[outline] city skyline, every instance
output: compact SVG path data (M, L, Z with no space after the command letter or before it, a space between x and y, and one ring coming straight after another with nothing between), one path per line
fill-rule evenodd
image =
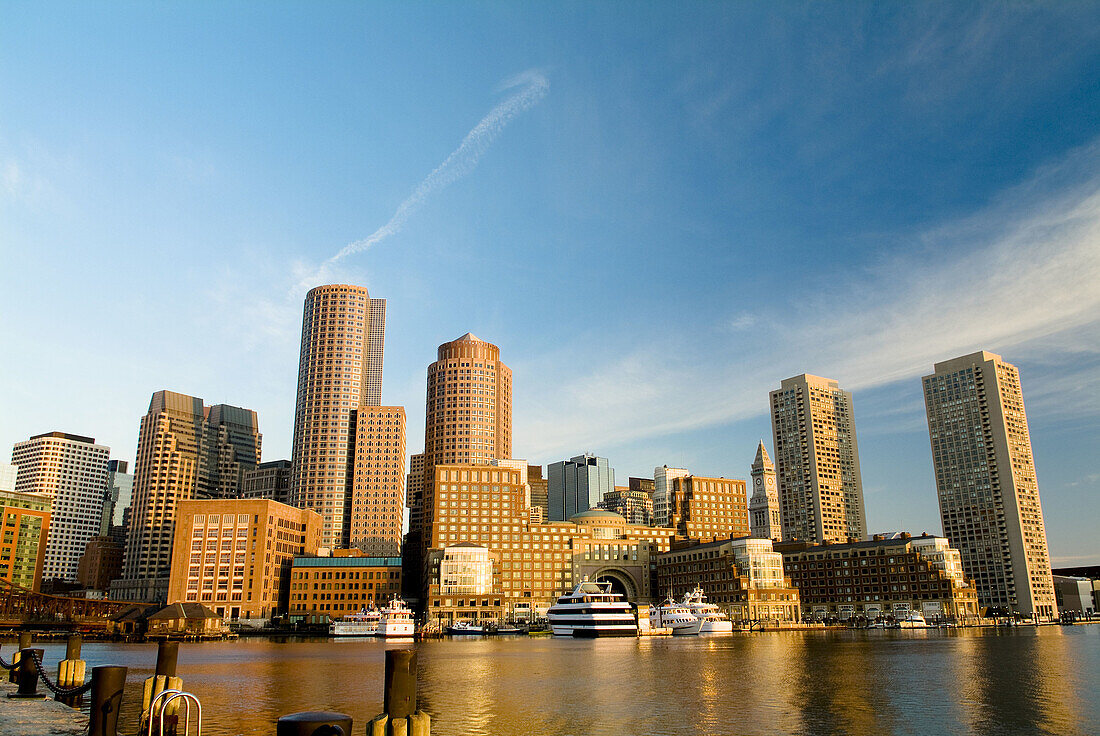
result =
M879 16L857 8L823 8L812 37L760 7L641 13L632 27L599 7L569 21L546 10L359 8L342 17L235 9L216 19L178 17L172 8L116 10L71 9L65 17L15 8L0 35L0 92L8 124L0 136L0 257L13 277L1 297L0 440L8 446L40 432L61 431L93 436L133 464L139 421L153 392L166 389L258 411L266 461L289 458L304 287L335 254L395 222L372 247L329 264L324 283L356 283L388 298L385 404L406 406L410 454L422 450L425 369L439 344L470 331L501 347L515 373L513 455L542 465L587 451L607 458L621 476L644 476L665 463L702 476L748 477L758 439L770 439L767 395L782 378L807 372L832 377L853 394L869 531L941 531L920 380L937 362L983 349L1019 366L1052 561L1056 566L1100 561L1088 522L1100 515L1100 469L1091 450L1100 440L1100 248L1100 121L1084 113L1100 104L1086 70L1098 63L1096 13L1073 3L1058 8L894 9ZM480 61L481 43L447 38L452 26L474 27L500 54ZM236 51L233 32L256 22L256 35ZM501 124L480 138L473 131L496 110Z

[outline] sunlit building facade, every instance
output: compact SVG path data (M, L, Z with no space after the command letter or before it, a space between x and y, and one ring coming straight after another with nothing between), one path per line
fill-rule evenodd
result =
M851 392L840 389L836 380L804 374L781 381L781 388L770 393L770 400L783 539L815 542L861 540L867 536L866 519Z
M419 508L410 509L410 536L424 549L430 542L434 508L434 466L442 464L488 464L495 459L512 458L512 371L500 358L500 349L468 332L461 337L438 347L437 360L428 366L427 377L423 463L424 472L419 490L411 494L411 498L419 499Z
M369 555L381 557L399 557L401 553L405 499L406 415L403 407L396 406L361 407L354 413L355 419L353 482L348 516L351 520L350 545Z
M746 496L746 483L742 480L687 475L673 479L669 502L669 525L679 538L706 541L748 536L750 532Z
M44 566L51 515L51 500L44 495L21 493L14 491L0 490L0 579L36 592L40 590Z
M321 538L321 518L316 512L262 499L228 499L224 500L186 500L179 503L168 597L169 602L198 602L210 608L226 619L262 620L271 618L286 610L289 601L291 565L297 556L316 554Z
M783 554L785 570L799 590L804 618L816 620L834 620L894 618L901 619L911 611L919 613L929 622L974 623L979 615L977 594L973 582L963 577L957 550L953 550L945 539L926 535L915 537L903 533L886 537L878 534L870 541L821 545L803 542L776 543L775 548Z
M791 623L800 621L801 613L799 591L784 572L782 555L774 550L772 540L743 537L698 544L678 545L673 549L656 557L659 589L679 599L697 586L701 587L709 603L716 604L736 622L766 621Z
M313 288L305 296L293 440L290 497L292 505L317 511L323 518L322 546L329 548L348 547L351 535L351 498L353 494L355 418L354 412L361 407L378 407L381 403L386 303L385 299L372 299L366 288L347 284L333 284Z
M975 581L981 605L1048 619L1058 617L1043 517L1018 369L993 353L983 351L935 364L934 373L922 379L940 510L945 535L961 553L964 571Z
M256 411L224 404L204 406L202 399L169 391L158 391L152 396L147 414L141 419L136 455L133 491L122 577L111 584L111 597L121 600L167 602L177 508L185 500L235 498L239 495L245 472L256 467L260 459L262 442Z
M107 487L107 473L110 448L96 444L93 438L59 432L48 432L14 444L11 463L19 468L16 483L16 492L38 494L51 500L51 522L49 526L42 578L75 582L80 558L88 541L99 533Z

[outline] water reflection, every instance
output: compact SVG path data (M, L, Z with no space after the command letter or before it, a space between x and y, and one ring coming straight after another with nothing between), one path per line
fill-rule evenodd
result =
M760 633L727 637L646 638L586 641L525 639L431 641L418 646L421 707L432 713L435 736L546 734L960 734L1100 734L1100 690L1094 673L1100 672L1100 626L999 631L911 632L869 631ZM372 640L252 641L180 645L179 668L186 687L202 699L206 734L274 734L274 721L281 715L304 710L332 710L353 716L357 734L380 709L386 643ZM122 714L126 732L134 733L142 680L152 674L156 646L88 643L83 648L90 666L111 663L131 667ZM62 658L64 644L45 644L47 662Z

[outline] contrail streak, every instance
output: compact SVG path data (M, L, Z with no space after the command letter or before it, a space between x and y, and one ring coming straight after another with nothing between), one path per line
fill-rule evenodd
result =
M539 102L549 91L549 80L537 70L528 70L503 82L498 91L520 87L518 91L492 109L466 136L461 143L439 166L434 169L398 207L388 222L367 237L348 244L323 264L322 268L373 246L400 231L408 219L430 195L446 187L471 172L490 145L513 119Z

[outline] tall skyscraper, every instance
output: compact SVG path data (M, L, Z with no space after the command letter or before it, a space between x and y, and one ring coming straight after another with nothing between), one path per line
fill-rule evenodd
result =
M412 536L423 545L430 541L434 502L433 491L434 466L442 464L489 464L491 460L512 458L512 370L501 361L499 347L467 333L461 337L438 347L437 361L428 366L426 401L424 472L420 495L421 508L410 512L410 521L420 520L421 526L411 528Z
M751 467L753 493L749 503L749 513L752 536L756 538L782 540L781 516L775 469L762 440L759 444L756 457Z
M934 373L922 378L940 511L945 535L961 553L963 570L977 585L979 601L984 606L999 607L1050 619L1057 614L1048 549L1018 369L997 355L983 351L935 364Z
M349 537L351 546L357 547L371 556L384 557L397 557L401 555L402 531L405 501L406 416L403 406L361 407L355 412L355 419L353 488L349 498L350 507L346 516L350 521Z
M365 287L338 284L320 286L310 290L305 297L293 441L290 498L293 505L317 511L323 518L321 546L331 548L348 547L352 520L349 516L354 474L354 411L361 407L379 407L381 395L386 303L384 299L371 299Z
M610 467L606 458L586 454L547 465L549 518L553 521L566 521L573 516L588 510L597 508L604 495L615 491L614 469Z
M128 470L128 462L120 460L109 460L107 470L107 484L104 500L103 512L98 536L108 536L112 526L121 526L123 510L132 503L133 475Z
M40 494L52 500L51 516L44 561L43 580L56 578L75 583L79 561L87 542L99 532L107 480L109 447L96 445L93 438L57 432L48 432L14 444L11 464L18 466L16 492Z
M783 539L812 542L862 540L867 536L866 520L851 393L840 389L837 381L806 374L781 381L781 389L770 392L770 399Z
M111 596L123 600L165 601L167 594L174 527L178 505L182 500L237 497L245 471L255 468L260 458L262 440L255 411L223 404L204 407L202 399L168 391L158 391L152 395L148 412L141 420L136 456L129 530L122 579L112 582Z
M654 468L653 515L653 526L669 526L671 522L671 516L670 511L672 486L674 478L680 478L690 476L690 471L683 468L673 468L666 465Z

